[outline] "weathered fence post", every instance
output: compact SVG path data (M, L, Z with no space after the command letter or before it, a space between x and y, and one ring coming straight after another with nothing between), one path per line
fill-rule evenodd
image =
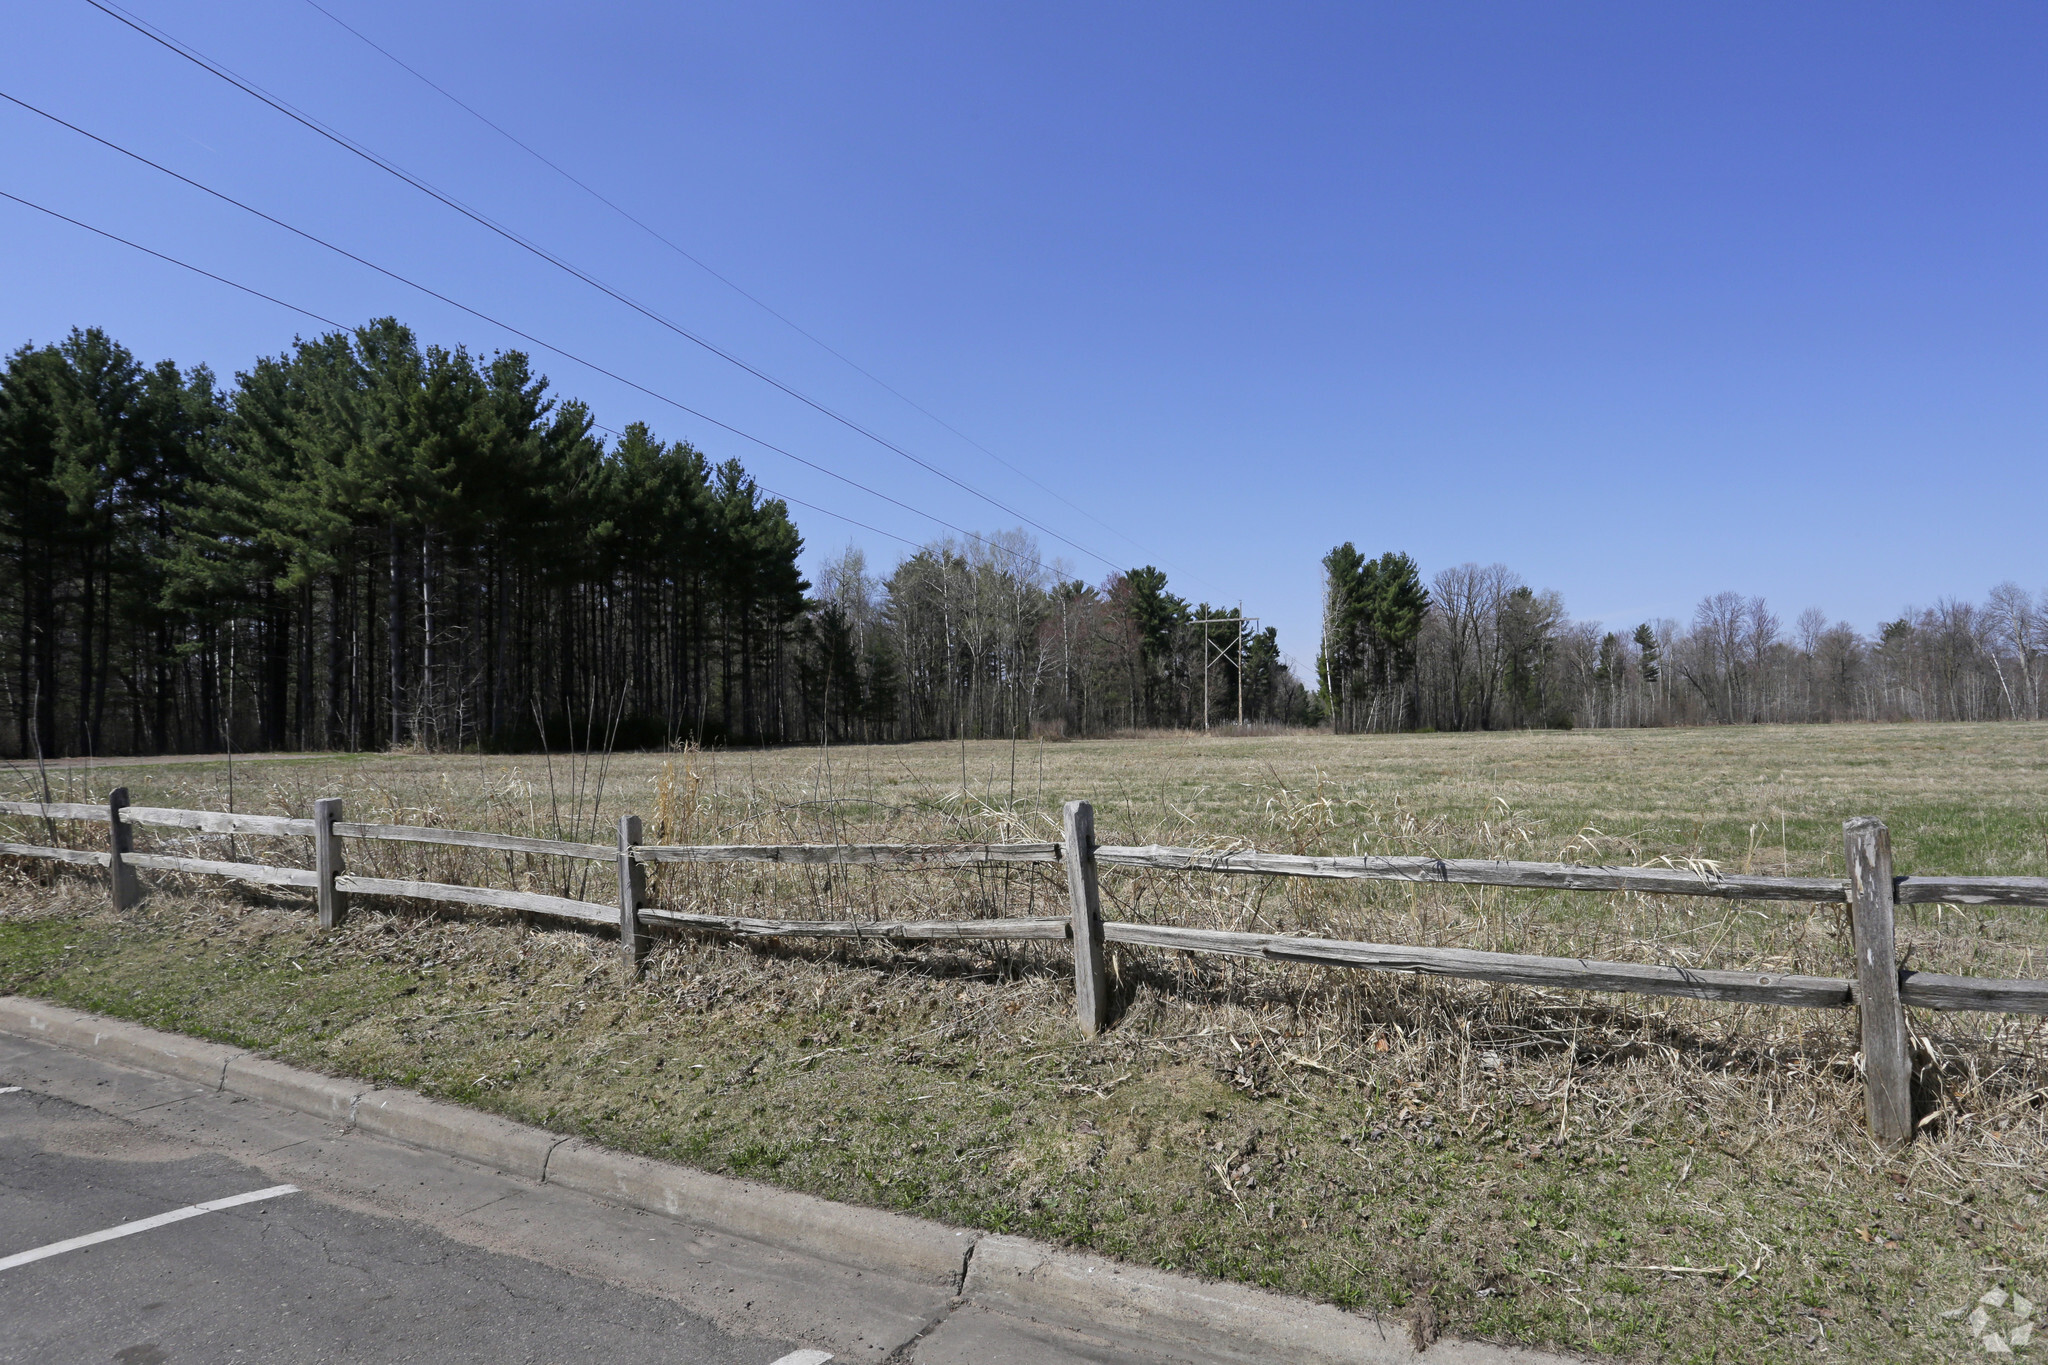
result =
M316 899L319 926L322 930L339 928L345 919L348 895L336 889L336 879L343 869L340 847L332 827L342 813L342 801L337 798L316 799L313 809L316 875Z
M120 812L130 804L128 788L121 787L114 790L108 797L110 895L113 908L120 911L138 903L141 897L140 885L134 868L125 861L124 855L133 851L131 827L121 818Z
M617 869L620 904L619 931L623 963L629 976L638 974L647 944L639 912L646 895L646 876L644 866L633 858L632 849L642 841L642 824L639 816L627 815L619 819Z
M1067 869L1072 910L1072 939L1078 1024L1086 1034L1097 1034L1108 1026L1110 1002L1105 973L1103 925L1100 910L1092 806L1086 802L1068 802L1064 808L1064 844L1062 854Z
M1856 990L1865 1071L1867 1113L1872 1132L1881 1142L1908 1144L1914 1136L1910 1082L1911 1072L1904 1013L1900 997L1895 938L1895 887L1888 828L1876 818L1864 817L1844 822L1845 860L1850 887L1852 937L1857 967Z

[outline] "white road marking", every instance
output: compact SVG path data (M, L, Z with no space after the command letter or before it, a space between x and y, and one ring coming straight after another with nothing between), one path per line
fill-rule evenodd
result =
M13 1093L20 1091L23 1088L19 1086L0 1086L0 1094Z
M833 1359L832 1353L820 1350L805 1349L790 1353L771 1363L771 1365L825 1365Z
M298 1192L297 1186L285 1184L197 1204L0 1258L0 1271L177 1222L211 1212Z

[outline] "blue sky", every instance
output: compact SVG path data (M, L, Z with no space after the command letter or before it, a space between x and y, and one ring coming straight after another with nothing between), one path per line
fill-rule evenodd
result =
M2042 532L2048 426L2048 10L2024 6L1331 6L414 4L321 0L332 11L1038 484L1026 480L573 188L300 0L124 0L131 12L726 349L1074 542L1038 538L1082 577L1157 562L1186 596L1245 605L1302 661L1314 657L1321 554L1340 540L1412 553L1426 570L1498 559L1612 627L1672 615L1723 588L1766 595L1787 619L1811 605L1864 627L1944 595L1978 597L2002 578L2048 588ZM1018 522L429 201L78 0L10 9L0 88L716 417L965 528ZM303 243L13 107L0 104L0 187L344 322L395 312L429 339L485 351L520 344L503 332ZM97 323L139 353L233 371L319 324L0 201L0 340L10 346ZM944 530L544 352L539 367L614 428L635 419L747 464L767 487L919 542ZM812 561L853 541L886 566L901 543L797 507Z

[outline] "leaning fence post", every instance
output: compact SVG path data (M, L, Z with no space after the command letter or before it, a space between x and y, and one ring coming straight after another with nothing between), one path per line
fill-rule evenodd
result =
M646 895L646 876L644 866L634 858L632 849L641 843L642 825L639 816L627 815L619 819L617 866L620 906L619 930L623 963L628 975L637 975L647 946L646 937L639 912Z
M342 801L336 797L315 800L313 811L315 851L316 892L319 926L322 930L339 928L346 918L348 894L336 890L336 879L343 869L340 846L333 832L333 825L342 813Z
M120 787L111 792L108 799L110 896L113 909L122 910L137 904L142 896L134 867L126 862L124 855L133 852L131 827L121 818L120 812L130 804L128 788Z
M1103 927L1100 911L1092 806L1086 802L1068 802L1064 808L1064 838L1063 857L1067 869L1072 910L1072 938L1076 992L1076 1013L1082 1031L1093 1036L1108 1026L1110 1004L1105 972Z
M1895 887L1888 828L1876 818L1862 817L1845 822L1844 833L1857 978L1856 989L1865 1070L1867 1111L1871 1130L1880 1141L1898 1144L1910 1142L1914 1134L1910 1082L1911 1072L1903 1007L1900 999L1895 937Z

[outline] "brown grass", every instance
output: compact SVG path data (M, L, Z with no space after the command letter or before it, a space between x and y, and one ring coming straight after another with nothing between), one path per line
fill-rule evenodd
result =
M1009 945L978 951L664 944L637 987L614 981L602 940L404 906L370 906L343 935L316 942L298 910L206 892L115 923L77 880L18 872L0 965L17 986L227 1035L322 1065L410 1082L631 1146L810 1188L1384 1308L1427 1300L1448 1329L1672 1359L1779 1358L1834 1346L1852 1356L1944 1358L1970 1344L1939 1316L1998 1280L2041 1291L2040 1180L2048 1074L2034 1020L1915 1013L1916 1041L1934 1094L1924 1141L1896 1159L1865 1140L1850 1015L1557 993L1145 953L1116 955L1121 1022L1095 1044L1072 1033L1064 951ZM1094 799L1104 841L1633 862L1706 858L1740 871L1838 872L1840 820L1871 813L1891 820L1902 872L2047 872L2048 727L1951 726L1343 739L1295 736L970 746L962 746L630 756L577 778L539 761L394 757L242 766L238 807L303 814L315 795L344 795L350 816L597 839L628 808L663 842L1048 838L1063 797ZM1105 872L1106 914L1182 924L1845 975L1847 956L1837 908ZM665 866L655 885L663 903L730 914L893 918L1060 913L1056 868L927 871ZM2035 976L2041 914L1928 907L1904 929L1916 966ZM603 866L382 844L355 861L363 871L611 896ZM218 768L123 769L138 802L221 806Z

